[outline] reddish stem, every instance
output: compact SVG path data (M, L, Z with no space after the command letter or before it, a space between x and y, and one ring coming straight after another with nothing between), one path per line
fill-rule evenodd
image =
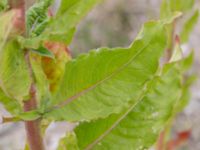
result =
M31 150L44 150L43 141L43 140L40 133L40 120L36 120L32 121L27 121L26 120L25 125L27 136L28 142ZM24 110L25 112L33 110L37 108L36 94L36 90L33 84L32 85L30 90L30 94L31 98L28 101L24 102Z
M161 132L158 139L157 144L156 150L164 150L165 141L165 137L166 131L165 130Z
M9 0L9 3L10 9L15 10L15 15L13 19L14 28L17 30L17 33L24 33L25 31L25 1L23 0Z
M25 126L27 137L28 142L31 150L44 150L43 141L42 137L40 133L40 120L34 120L32 121L25 121ZM26 31L25 28L25 0L9 0L9 5L11 10L12 9L17 10L18 14L16 14L16 16L14 20L14 25L24 36ZM32 82L31 87L29 92L30 98L29 100L24 102L24 112L27 112L36 109L37 107L36 89L34 83L32 69L29 56L29 51L27 51L25 55L26 60L27 64L29 67L29 73L32 78L33 81Z
M21 8L25 9L24 5L25 7L25 1L23 0L9 0L9 5L11 9L16 8L20 8L21 10Z

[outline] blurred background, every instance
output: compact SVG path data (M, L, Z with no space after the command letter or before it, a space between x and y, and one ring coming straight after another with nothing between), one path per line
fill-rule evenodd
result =
M70 47L72 51L73 56L75 57L80 54L99 47L126 47L130 45L134 39L141 27L143 23L149 20L159 18L160 5L163 0L105 0L103 3L94 8L92 12L81 22L79 26L76 34ZM185 143L178 149L181 150L200 150L200 104L200 80L198 79L191 88L191 99L188 105L182 113L177 116L172 128L172 139L176 137L179 132L191 130L191 134ZM21 150L25 143L23 143L25 136L24 126L23 123L16 123L14 124L0 125L0 150ZM181 46L186 51L193 49L195 50L195 59L194 64L190 72L195 74L200 78L200 45L199 47L200 39L200 23L199 21L195 28L190 37L189 43ZM48 128L47 135L45 141L47 145L47 150L55 150L57 139L63 135L64 131L71 129L71 125L65 123L59 122L61 123L54 123ZM0 104L0 113L4 113L1 115L9 115ZM196 7L200 7L200 1L196 1ZM30 4L34 1L30 0ZM55 9L57 6L55 4Z

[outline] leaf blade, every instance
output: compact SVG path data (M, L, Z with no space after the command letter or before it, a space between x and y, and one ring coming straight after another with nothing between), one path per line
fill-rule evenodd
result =
M158 66L158 62L166 44L164 28L163 24L159 22L149 22L144 27L133 44L129 48L125 49L120 48L116 49L109 49L105 48L99 51L94 51L87 55L79 57L78 59L70 62L66 65L66 70L59 92L54 97L52 101L52 106L56 105L58 109L54 109L44 116L60 120L64 119L70 121L91 120L100 117L105 117L113 113L117 113L121 111L123 106L127 105L132 97L139 97L141 90L145 85L146 81L151 79L157 70ZM135 82L135 85L129 84ZM134 90L134 93L131 91Z
M180 73L178 69L173 67L174 64L169 64L164 68L163 75L157 78L151 83L151 87L148 91L147 95L136 105L131 106L124 112L120 115L113 115L106 119L99 120L89 123L83 123L74 130L77 135L78 143L81 149L88 150L92 149L97 150L105 150L132 149L136 149L138 148L143 149L148 148L153 145L156 140L157 136L170 117L173 111L174 103L181 97L181 91L180 84L181 86ZM173 92L173 96L168 97L169 94L170 96Z
M195 26L196 22L197 23L199 16L199 12L197 9L192 16L185 22L184 26L180 35L181 41L183 43L187 42L189 38L190 34L193 30Z
M21 111L21 107L19 103L17 101L6 96L2 90L0 88L0 103L2 103L4 107L5 107L7 111L11 113L13 115L19 114Z
M27 64L26 63L23 50L20 47L17 41L12 39L13 40L9 40L5 45L4 48L0 53L0 85L2 89L7 95L8 96L20 101L24 100L25 97L29 95L29 90L31 83L31 79L29 75L28 68Z

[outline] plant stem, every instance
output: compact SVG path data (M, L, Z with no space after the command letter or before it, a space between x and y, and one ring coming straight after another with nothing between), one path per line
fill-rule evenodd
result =
M167 50L167 54L166 58L167 56L167 61L169 61L171 57L173 52L174 45L175 41L174 43L175 32L176 20L174 20L172 24L170 36L170 45Z
M32 121L26 121L25 124L26 131L27 135L27 139L29 144L30 149L33 150L44 150L43 141L42 137L40 133L40 120L36 120ZM37 108L36 91L36 90L33 84L32 85L30 90L30 94L31 98L28 101L24 102L24 112L33 110Z
M43 139L41 135L40 128L40 120L38 119L36 120L31 121L27 121L25 122L25 126L27 137L28 143L31 150L44 150L45 148L44 149ZM27 64L29 69L29 73L32 78L32 82L31 87L29 93L30 99L28 101L24 101L24 110L25 112L30 111L36 109L37 109L37 102L36 89L34 81L33 73L31 64L30 59L30 51L27 50L25 56Z
M11 9L14 9L12 8L17 9L15 8L25 9L25 1L23 0L9 0L9 2L8 2Z
M27 137L28 143L31 150L44 150L43 140L40 131L40 120L34 120L30 121L25 121L25 126ZM27 112L33 110L37 108L37 101L35 84L33 74L32 67L31 65L29 52L27 49L25 55L26 62L28 66L30 77L32 78L32 82L29 93L30 99L26 101L24 101L24 112ZM17 19L19 19L20 23L19 27L23 29L23 35L26 36L25 21L25 0L9 0L9 3L10 9L15 9L20 10L20 14Z

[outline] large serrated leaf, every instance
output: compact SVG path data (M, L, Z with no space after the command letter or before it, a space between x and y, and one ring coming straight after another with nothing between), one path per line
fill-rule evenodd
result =
M176 63L172 63L165 66L160 76L156 78L151 82L149 84L146 96L136 105L130 105L124 112L119 115L113 115L107 118L87 123L81 123L75 130L76 135L77 133L78 144L81 150L125 150L146 149L150 148L155 142L160 132L164 127L172 115L176 102L180 99L182 90L181 89L181 73L179 68Z
M166 46L166 37L163 23L154 21L156 22L150 22L145 24L143 29L138 36L133 44L128 48L117 48L113 49L103 48L89 53L67 63L66 70L59 89L57 93L52 100L49 112L45 114L45 117L57 120L62 120L75 121L96 119L100 117L103 118L113 113L119 113L125 105L126 107L131 100L133 103L137 103L140 95L145 87L147 81L152 79L158 68L159 60Z

